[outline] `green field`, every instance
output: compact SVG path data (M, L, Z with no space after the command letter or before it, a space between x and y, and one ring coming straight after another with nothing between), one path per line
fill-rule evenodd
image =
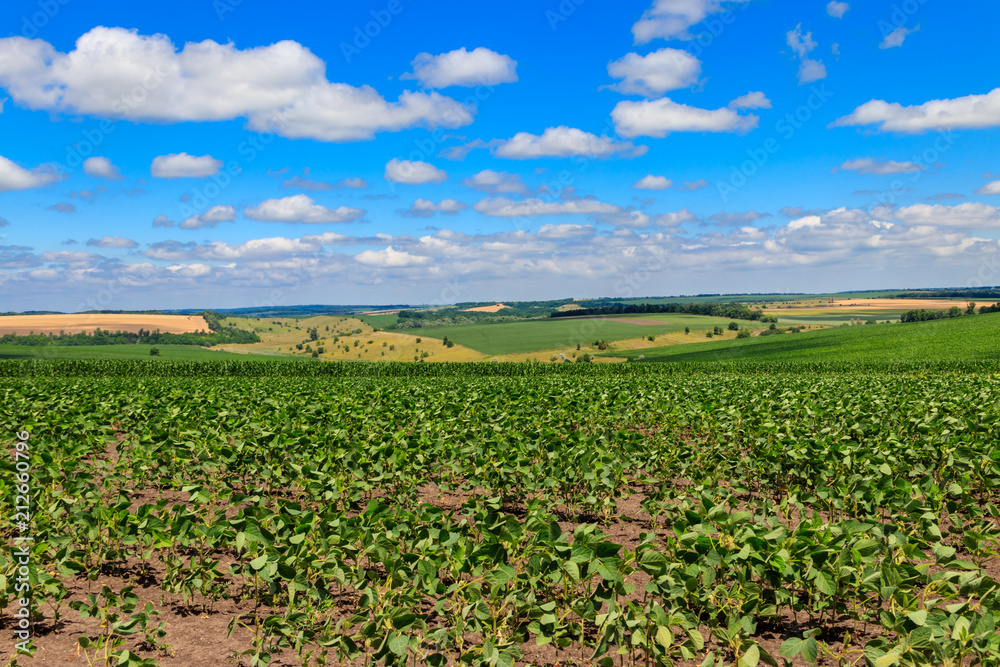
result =
M192 345L155 345L160 351L160 356L150 356L150 348L155 346L143 345L103 345L81 346L38 346L0 345L0 359L54 359L58 360L79 359L148 359L170 361L193 361L276 358L268 355L250 355L225 352Z
M368 315L351 315L376 329L385 329L396 324L399 320L398 314L394 313L390 314Z
M19 558L16 544L0 552L0 621L9 631L0 664L123 665L127 667L251 666L679 667L712 666L997 667L1000 663L1000 388L993 368L969 373L967 364L948 362L938 371L833 372L699 371L663 364L300 364L259 361L169 364L103 360L63 362L0 361L0 427L10 470L0 481L1 539L9 545L30 529L30 557ZM34 661L9 661L20 580L30 582Z
M764 362L825 361L864 362L908 362L1000 359L1000 314L986 314L959 318L918 323L866 325L830 329L807 333L787 334L738 340L665 347L614 354L634 358L642 354L646 361L667 362L716 362L739 361Z
M663 324L643 325L603 320L594 317L580 318L553 318L515 322L412 329L403 329L398 332L439 339L445 338L485 354L508 354L557 349L580 344L589 344L601 338L607 342L682 331L686 326L692 328L692 333L719 326L726 327L732 319L670 313L670 314L620 316L639 321L653 321ZM742 327L761 327L760 323L740 321Z

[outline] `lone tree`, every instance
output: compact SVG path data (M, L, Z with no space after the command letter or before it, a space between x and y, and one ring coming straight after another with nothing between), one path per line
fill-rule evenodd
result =
M160 356L160 351L158 347L151 347L149 352L150 356Z

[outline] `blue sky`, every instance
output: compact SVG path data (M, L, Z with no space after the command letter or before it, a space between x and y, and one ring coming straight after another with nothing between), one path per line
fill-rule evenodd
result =
M313 303L416 303L725 292L804 291L1000 284L1000 81L985 53L1000 7L928 0L809 3L774 0L562 0L498 3L405 0L277 6L257 0L179 0L163 6L71 0L9 0L0 9L0 138L0 309L177 308Z

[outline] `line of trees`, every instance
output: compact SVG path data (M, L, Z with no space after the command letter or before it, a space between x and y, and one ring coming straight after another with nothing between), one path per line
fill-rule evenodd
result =
M958 306L954 306L946 310L912 309L901 315L900 321L904 323L911 322L918 322L942 319L947 319L976 314L976 306L975 302L969 302L965 309ZM987 312L999 312L998 303L991 307L984 306L980 309L980 313Z
M675 313L692 314L719 317L737 320L745 320L767 322L776 322L778 318L767 315L760 309L752 309L744 304L736 303L721 303L709 302L705 303L679 304L675 303L661 304L625 304L551 313L550 318L595 315L619 315L630 314Z

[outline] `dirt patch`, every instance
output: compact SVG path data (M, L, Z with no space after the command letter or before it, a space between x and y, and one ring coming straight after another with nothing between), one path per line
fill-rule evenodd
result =
M7 334L27 335L31 332L42 334L63 332L70 334L93 331L97 329L114 332L122 331L136 333L141 329L166 333L190 333L210 330L203 317L194 315L97 314L81 314L26 315L0 316L0 335Z

